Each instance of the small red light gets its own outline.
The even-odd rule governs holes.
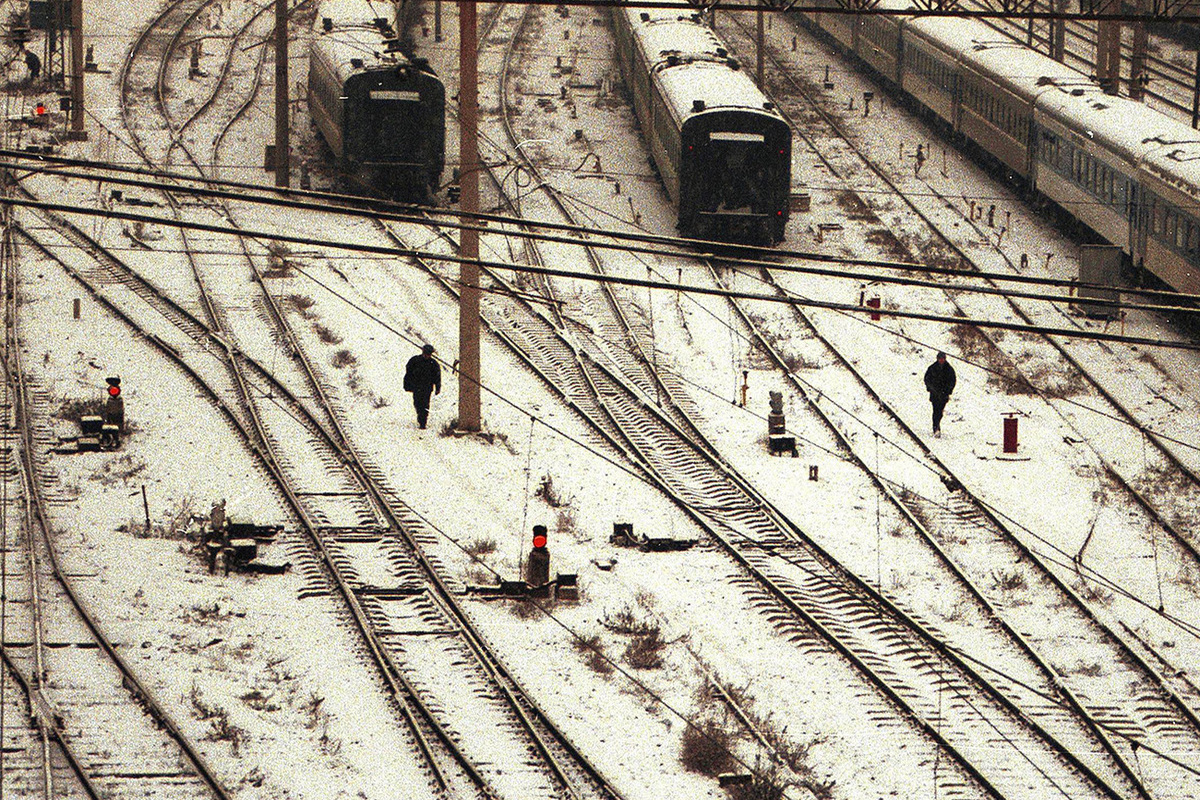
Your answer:
[[[540,534],[538,534],[533,537],[533,546],[536,548],[542,548],[546,546],[547,542],[547,536]]]
[[[694,146],[690,145],[688,145],[688,150],[691,151],[694,149]]]
[[[111,385],[108,388],[108,394],[112,397],[116,397],[120,395],[121,390],[119,386]]]
[[[35,111],[36,115],[41,116],[46,114],[44,103],[38,101]]]

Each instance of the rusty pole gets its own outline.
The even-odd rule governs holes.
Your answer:
[[[464,227],[460,234],[460,254],[464,260],[460,266],[459,375],[459,429],[465,431],[481,431],[480,388],[479,250],[478,231]],[[479,161],[477,141],[477,20],[475,0],[463,0],[459,5],[460,84],[459,92],[460,140],[460,208],[466,218],[479,211]]]
[[[290,161],[289,157],[288,50],[288,23],[287,0],[276,0],[275,27],[275,79],[276,83],[275,100],[275,121],[276,125],[274,166],[276,186],[289,187]]]

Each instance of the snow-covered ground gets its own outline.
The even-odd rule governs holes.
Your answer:
[[[334,387],[352,438],[443,537],[435,552],[459,578],[516,577],[534,523],[549,525],[555,570],[580,573],[582,602],[554,607],[554,617],[524,613],[505,601],[467,601],[468,611],[534,698],[628,798],[722,797],[715,783],[680,766],[684,721],[726,720],[704,689],[711,673],[744,696],[838,797],[930,797],[951,768],[864,684],[844,681],[844,664],[818,647],[797,649],[769,623],[731,562],[706,544],[681,553],[642,553],[609,545],[613,522],[681,538],[704,537],[685,514],[629,472],[589,428],[494,339],[484,342],[484,418],[496,442],[438,435],[455,413],[458,386],[447,368],[429,430],[417,430],[401,382],[403,364],[421,342],[433,342],[446,367],[456,360],[457,308],[427,275],[403,260],[291,251],[292,268],[264,283],[285,306],[304,347]],[[211,576],[170,521],[226,497],[231,518],[290,525],[268,557],[303,563],[306,547],[261,469],[208,400],[57,268],[24,252],[20,265],[20,330],[27,368],[51,401],[40,413],[53,416],[57,403],[99,396],[105,375],[121,374],[133,434],[120,452],[54,457],[60,492],[54,521],[68,569],[77,574],[97,615],[239,798],[422,797],[416,754],[340,607],[329,596],[308,596],[306,576]],[[1195,619],[1195,563],[1182,559],[1159,562],[1150,522],[1114,500],[1103,468],[1058,406],[1039,398],[1004,394],[943,326],[907,321],[874,325],[821,312],[812,315],[907,422],[924,434],[929,410],[919,378],[935,349],[948,350],[960,375],[942,439],[925,442],[994,507],[1055,547],[1073,555],[1090,536],[1088,564],[1151,604],[1142,619],[1119,600],[1108,613],[1146,635],[1185,674],[1200,655],[1194,635],[1155,620],[1160,590],[1170,614]],[[911,540],[888,534],[899,524],[778,374],[748,347],[728,307],[667,292],[621,292],[653,339],[660,365],[690,385],[703,428],[731,462],[822,545],[911,609],[969,636],[975,617],[949,605]],[[672,233],[674,213],[652,172],[622,93],[603,12],[572,7],[565,16],[544,8],[523,48],[519,133],[544,176],[604,226]],[[933,143],[924,178],[944,196],[997,204],[1008,227],[999,246],[993,230],[958,227],[979,258],[1032,254],[1032,265],[1062,278],[1077,269],[1076,247],[877,90],[871,118],[843,114],[877,162],[907,177],[917,141]],[[101,161],[133,163],[121,126],[115,80],[130,43],[156,8],[95,1],[85,7],[88,40],[104,72],[87,77],[91,137],[60,152]],[[1193,463],[1200,361],[1190,355],[1117,348],[1097,361],[1117,392],[1148,404],[1147,375],[1158,375],[1159,402],[1173,408],[1154,421],[1193,447],[1180,452]],[[846,221],[834,198],[840,188],[797,146],[795,180],[814,193],[813,212],[792,219],[785,247],[862,255],[869,244],[848,224],[845,238],[816,242],[817,224]],[[848,410],[864,411],[868,399],[782,310],[758,308],[803,377]],[[117,221],[84,224],[189,308],[198,295],[169,230],[139,236],[152,250],[133,247]],[[272,182],[259,165],[272,132],[270,85],[219,155],[223,178]],[[380,243],[373,225],[341,215],[293,214],[242,203],[237,210],[242,225]],[[784,390],[790,424],[801,436],[801,459],[770,459],[764,448],[768,390]],[[416,38],[455,94],[456,14],[443,4],[443,42],[433,42],[432,8],[426,8]],[[503,159],[495,84],[499,36],[485,44],[481,86],[487,162]],[[626,616],[662,627],[662,666],[637,669],[623,656],[630,637],[615,629]],[[802,37],[800,53],[816,80],[828,62],[837,86],[828,103],[842,107],[869,85]],[[228,0],[209,13],[204,68],[219,66],[222,37],[246,20],[249,5]],[[108,192],[92,183],[39,178],[26,181],[37,193],[92,207]],[[925,488],[933,480],[912,458],[884,444],[878,466],[897,485]],[[320,181],[329,174],[300,102],[293,123],[296,155]],[[858,284],[792,276],[786,286],[797,293],[854,302]],[[1023,461],[996,460],[1002,412],[1020,410]],[[677,259],[613,259],[628,275],[675,277]],[[1087,646],[1062,639],[1050,660],[1085,671],[1105,667],[1080,661]],[[887,305],[941,308],[943,301],[888,287]],[[307,24],[297,21],[292,85],[303,84]],[[1135,315],[1126,322],[1129,332],[1175,338],[1159,321]],[[201,708],[218,709],[242,734],[220,740]],[[576,646],[576,636],[594,641],[620,668],[613,670]],[[566,290],[573,314],[587,315],[587,289]],[[785,50],[794,31],[773,17],[769,35]],[[243,343],[270,365],[271,342]],[[576,166],[591,152],[604,167],[595,175]],[[734,749],[752,765],[756,748],[741,740]],[[31,97],[13,94],[7,102],[22,114]],[[746,408],[736,405],[745,370],[749,376]],[[143,485],[154,534],[143,531]],[[736,275],[737,288],[762,290],[748,275]],[[1096,346],[1078,343],[1071,351],[1086,361]],[[423,243],[430,233],[413,225],[406,236]],[[447,163],[457,163],[455,136],[449,136]],[[848,435],[875,446],[866,427]],[[707,280],[698,268],[688,266],[684,279]],[[30,132],[10,125],[7,143]],[[213,122],[191,134],[202,143]],[[524,212],[542,208],[531,195]]]

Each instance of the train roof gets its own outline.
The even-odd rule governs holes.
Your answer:
[[[620,11],[626,14],[634,34],[641,42],[652,69],[667,63],[669,59],[684,61],[723,61],[729,58],[727,49],[714,32],[700,21],[697,14],[686,9],[649,9],[625,8]]]
[[[661,70],[657,76],[664,97],[675,111],[681,121],[698,114],[719,110],[739,109],[759,113],[783,120],[751,78],[742,71],[733,69],[726,64],[709,62],[694,62]],[[704,106],[697,108],[696,101],[702,101]]]
[[[389,42],[397,41],[391,27],[395,21],[394,6],[376,0],[322,0],[315,18],[315,33],[312,44],[313,52],[324,58],[336,69],[339,79],[344,80],[354,73],[393,68],[409,64],[410,60],[399,50],[388,51]],[[379,19],[385,20],[391,36],[387,36],[375,22]],[[331,21],[330,30],[325,29],[325,18]]]

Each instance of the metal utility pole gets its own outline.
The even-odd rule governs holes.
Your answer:
[[[1097,80],[1105,94],[1118,95],[1119,87],[1120,53],[1120,43],[1121,23],[1107,20],[1097,22],[1097,38],[1095,63]]]
[[[275,119],[276,127],[274,165],[276,186],[289,188],[290,163],[289,156],[289,116],[288,23],[287,0],[275,0],[276,5],[275,44],[275,79],[276,83],[275,100]]]
[[[1195,78],[1193,88],[1193,101],[1191,126],[1196,129],[1200,120],[1200,49],[1196,51],[1195,67],[1194,72]]]
[[[459,429],[465,431],[481,431],[480,384],[480,337],[479,244],[477,231],[463,228],[460,233],[460,254],[463,259],[460,268],[459,371]],[[460,85],[459,91],[460,143],[460,209],[464,217],[479,212],[479,159],[477,141],[477,21],[475,0],[463,0],[459,4]]]
[[[85,141],[88,137],[84,127],[85,116],[84,97],[83,21],[83,0],[71,0],[71,124],[71,130],[68,138],[77,141]]]
[[[1065,59],[1065,19],[1060,16],[1050,20],[1049,54],[1052,59],[1062,63]],[[1067,7],[1067,0],[1054,0],[1057,14],[1065,14]]]
[[[1146,55],[1148,45],[1148,38],[1146,26],[1144,22],[1133,23],[1133,30],[1129,87],[1129,95],[1131,99],[1142,101],[1148,77],[1145,67]],[[1146,12],[1146,5],[1145,0],[1137,0],[1137,12],[1141,14]]]
[[[760,0],[758,1],[756,15],[757,28],[756,49],[756,69],[757,83],[760,88],[764,88],[764,11]]]

